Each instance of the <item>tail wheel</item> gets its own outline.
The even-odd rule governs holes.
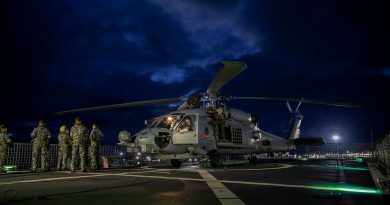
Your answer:
[[[171,165],[176,168],[180,168],[182,161],[183,160],[175,159],[171,159]]]
[[[219,155],[211,155],[210,158],[210,163],[211,167],[221,167],[223,165],[223,161],[221,156]]]

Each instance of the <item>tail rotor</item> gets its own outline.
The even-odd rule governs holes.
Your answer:
[[[289,111],[291,115],[289,120],[284,129],[287,133],[288,139],[295,139],[299,138],[300,132],[300,125],[303,118],[303,116],[299,111],[300,105],[301,107],[302,102],[299,102],[294,110],[292,108],[289,102],[287,100],[286,104],[287,108]]]

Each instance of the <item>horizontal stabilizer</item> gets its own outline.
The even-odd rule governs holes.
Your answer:
[[[294,144],[295,145],[313,145],[315,146],[324,145],[325,143],[324,139],[321,137],[315,137],[311,138],[300,138],[292,140],[292,141]]]

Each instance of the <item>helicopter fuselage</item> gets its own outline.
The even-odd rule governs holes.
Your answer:
[[[253,114],[248,113],[232,108],[225,108],[223,118],[224,139],[221,139],[218,135],[213,124],[215,120],[206,108],[197,108],[177,111],[152,119],[147,123],[146,128],[132,136],[128,141],[121,141],[119,144],[127,147],[127,151],[131,153],[138,153],[138,152],[155,154],[158,158],[175,159],[183,159],[201,155],[219,154],[222,155],[226,154],[233,155],[252,154],[276,152],[285,152],[295,147],[290,141],[259,129],[257,122],[253,120],[255,118]]]

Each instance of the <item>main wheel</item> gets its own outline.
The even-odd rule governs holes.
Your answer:
[[[223,165],[223,161],[221,156],[219,155],[211,155],[210,158],[210,163],[211,167],[221,167]]]
[[[171,165],[176,168],[180,168],[182,161],[183,160],[175,159],[171,159]]]
[[[257,164],[257,160],[256,156],[250,156],[248,160],[249,160],[249,164],[256,165]]]

